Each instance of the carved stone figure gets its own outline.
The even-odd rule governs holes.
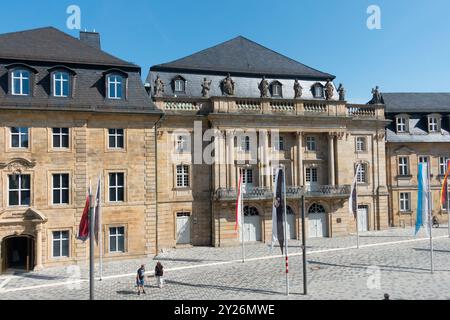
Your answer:
[[[325,85],[325,92],[326,100],[331,100],[333,98],[334,94],[334,88],[329,79]]]
[[[222,81],[222,93],[225,95],[234,95],[235,86],[235,82],[232,79],[230,74],[228,73],[227,77]]]
[[[345,95],[346,93],[345,88],[344,88],[342,83],[340,84],[339,85],[338,90],[337,90],[339,94],[339,100],[341,101],[345,101]]]
[[[298,80],[299,79],[296,79],[294,85],[294,91],[295,93],[294,98],[300,98],[302,96],[303,92],[303,88],[300,84]]]
[[[269,97],[269,83],[264,76],[258,87],[260,91],[261,95],[261,98],[265,98]]]
[[[155,81],[154,91],[154,95],[157,97],[162,97],[164,93],[165,88],[165,84],[164,83],[161,79],[159,75],[157,75],[157,77]]]
[[[375,89],[372,89],[372,96],[373,94],[372,100],[368,103],[371,104],[384,104],[384,101],[381,93],[378,86],[376,86]]]
[[[205,97],[209,97],[209,92],[211,88],[212,81],[210,79],[208,82],[207,78],[204,78],[203,82],[201,86],[202,86],[202,96]]]

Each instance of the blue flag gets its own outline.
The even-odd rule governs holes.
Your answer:
[[[429,184],[428,163],[419,163],[418,172],[418,197],[417,214],[415,234],[416,236],[422,227],[424,227],[428,234],[429,214]]]

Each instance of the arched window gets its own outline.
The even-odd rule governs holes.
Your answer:
[[[70,92],[70,76],[68,72],[60,71],[53,73],[53,96],[56,97],[68,97]]]
[[[172,82],[173,90],[175,94],[185,93],[186,89],[186,79],[179,75],[174,78],[173,78]]]
[[[244,215],[247,216],[259,216],[259,212],[257,208],[250,206],[245,206],[244,209]]]
[[[272,97],[281,97],[283,96],[282,89],[282,84],[278,81],[273,81],[271,85],[271,89]]]
[[[309,208],[308,212],[309,214],[326,213],[326,211],[325,209],[322,205],[315,203]]]
[[[324,88],[322,84],[321,83],[317,83],[313,85],[312,90],[312,91],[314,98],[323,98],[324,96]]]
[[[11,90],[13,95],[28,96],[30,93],[30,72],[24,69],[18,69],[11,72]]]

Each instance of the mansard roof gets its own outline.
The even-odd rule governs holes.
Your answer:
[[[433,113],[437,112],[450,113],[450,93],[382,93],[386,108],[386,113]]]
[[[99,49],[89,45],[53,27],[42,28],[4,34],[0,35],[0,58],[27,61],[38,61],[83,64],[138,68],[138,66],[115,57]]]
[[[240,36],[233,39],[183,58],[171,62],[158,65],[152,67],[150,71],[161,71],[174,72],[178,71],[184,73],[194,72],[201,73],[231,73],[233,76],[239,74],[256,76],[283,77],[324,80],[336,78],[333,75],[319,71],[294,60],[243,37]]]

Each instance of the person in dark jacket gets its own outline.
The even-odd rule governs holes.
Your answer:
[[[155,269],[155,275],[157,282],[158,287],[161,288],[162,288],[164,283],[163,281],[164,269],[163,265],[159,262],[157,262]]]
[[[136,283],[138,288],[138,295],[142,294],[141,293],[141,288],[143,294],[146,294],[144,287],[145,283],[145,265],[141,265],[141,266],[137,271],[136,279]]]

